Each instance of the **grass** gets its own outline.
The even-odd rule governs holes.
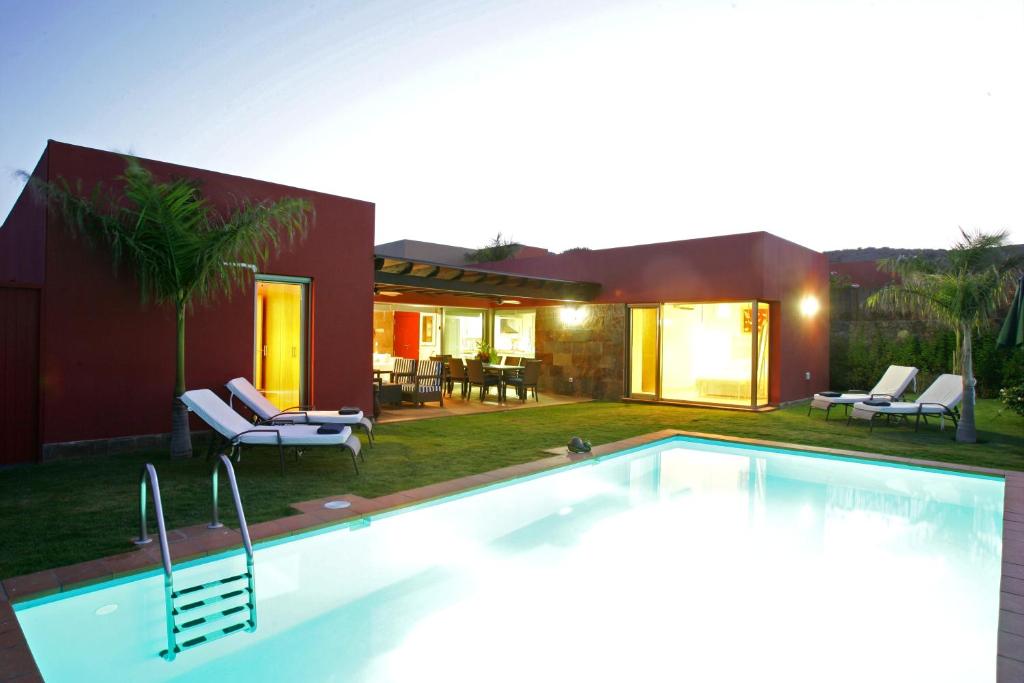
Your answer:
[[[545,457],[543,449],[565,443],[571,435],[580,435],[597,444],[668,428],[873,452],[1024,471],[1024,419],[1007,411],[999,413],[1000,404],[990,399],[978,403],[979,444],[968,445],[953,443],[950,431],[940,432],[934,425],[918,433],[907,427],[877,427],[871,435],[863,422],[846,427],[843,420],[824,421],[822,411],[806,417],[806,404],[764,414],[611,402],[587,403],[379,425],[376,449],[367,449],[361,475],[356,477],[349,459],[311,450],[299,463],[289,460],[286,476],[280,477],[276,449],[248,452],[236,469],[250,524],[293,514],[289,503],[347,493],[371,497]],[[137,528],[138,473],[144,461],[157,464],[168,525],[171,529],[209,521],[209,467],[202,458],[174,462],[161,452],[107,458],[72,460],[0,470],[0,577],[8,577],[124,552]],[[222,514],[226,523],[234,523],[227,495],[222,493]]]

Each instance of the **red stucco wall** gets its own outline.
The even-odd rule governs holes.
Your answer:
[[[136,287],[127,271],[114,277],[107,252],[74,239],[51,212],[45,248],[46,266],[41,325],[42,443],[168,432],[174,375],[175,343],[173,313],[169,308],[141,307]],[[370,203],[197,169],[145,160],[143,164],[160,177],[180,175],[199,179],[205,195],[221,207],[239,198],[258,200],[288,196],[309,198],[317,214],[302,244],[273,257],[262,273],[312,277],[310,399],[321,408],[355,404],[369,410],[371,401],[371,350],[374,208]],[[223,383],[235,376],[252,377],[254,306],[251,286],[209,307],[197,307],[187,324],[187,383],[190,388],[211,387],[223,396]],[[87,189],[100,180],[110,184],[124,169],[124,160],[115,154],[53,142],[48,144],[49,178],[81,179]]]
[[[44,252],[46,220],[44,207],[34,196],[33,192],[26,189],[19,197],[0,229],[0,285],[7,284],[26,286],[42,286],[44,277]],[[33,176],[46,179],[47,156],[44,152],[33,172]]]
[[[771,303],[774,316],[770,371],[771,401],[775,403],[801,399],[828,387],[828,265],[826,256],[764,232],[751,233],[509,260],[480,266],[506,272],[600,283],[603,287],[595,303],[654,303],[678,301],[692,302],[761,299]],[[800,314],[799,301],[806,295],[815,295],[822,307],[818,314],[809,318]],[[811,373],[811,380],[804,379],[806,371]]]

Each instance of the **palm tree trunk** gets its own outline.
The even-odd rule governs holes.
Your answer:
[[[973,374],[972,341],[971,328],[965,325],[960,332],[961,350],[961,372],[963,379],[962,413],[956,433],[957,442],[975,443],[977,439],[975,423],[975,390],[976,380]]]
[[[176,308],[177,332],[176,359],[176,377],[172,407],[172,423],[170,448],[172,458],[188,457],[192,456],[192,450],[187,407],[181,402],[180,397],[186,390],[185,377],[185,307],[184,303],[177,303]]]

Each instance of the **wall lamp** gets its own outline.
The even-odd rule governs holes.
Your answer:
[[[562,323],[568,326],[574,326],[582,324],[587,319],[587,312],[586,308],[581,306],[577,307],[565,306],[560,309],[560,319]]]
[[[805,317],[813,317],[820,311],[820,303],[816,296],[810,295],[805,295],[800,302],[800,312]]]

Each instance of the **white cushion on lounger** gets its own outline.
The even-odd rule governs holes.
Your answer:
[[[236,412],[209,389],[187,390],[181,397],[182,402],[187,406],[189,410],[195,413],[205,422],[224,437],[231,439],[237,434],[251,428],[252,424]]]
[[[284,414],[275,406],[245,378],[240,377],[231,380],[225,385],[231,394],[240,400],[262,420],[271,420],[281,422],[352,425],[365,422],[362,411],[344,416],[335,411],[290,411]],[[369,425],[369,420],[364,423]]]
[[[867,394],[845,393],[838,397],[824,396],[820,394],[815,394],[812,400],[816,403],[814,407],[827,407],[819,404],[851,404],[866,400],[872,395],[882,395],[896,397],[901,396],[919,371],[915,367],[891,365],[886,371],[872,390]]]
[[[185,392],[181,397],[183,403],[220,434],[231,441],[238,441],[245,444],[263,444],[274,445],[278,444],[278,431],[280,435],[280,442],[286,445],[329,445],[346,443],[352,431],[347,427],[341,427],[338,434],[317,434],[318,425],[284,425],[255,427],[241,416],[209,389],[199,389]],[[237,436],[242,433],[252,429],[260,431]]]
[[[307,445],[312,446],[341,444],[347,441],[351,433],[351,428],[344,426],[338,427],[339,433],[333,434],[318,434],[319,425],[263,425],[249,428],[252,430],[238,438],[241,443],[249,445],[261,444],[266,445],[278,445],[278,431],[280,435],[280,442],[284,445]]]
[[[962,398],[962,379],[960,375],[950,374],[942,374],[913,402],[893,402],[887,406],[880,406],[868,405],[862,402],[855,403],[852,415],[856,417],[870,417],[876,414],[946,414],[946,408],[951,409],[957,406]]]

